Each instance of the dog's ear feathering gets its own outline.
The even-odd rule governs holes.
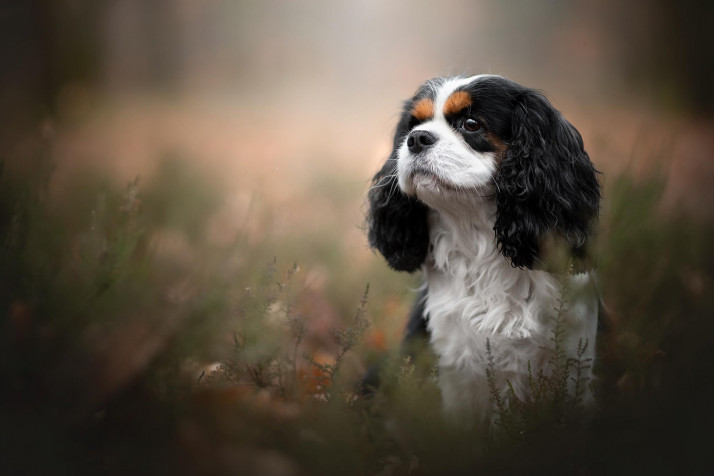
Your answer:
[[[408,132],[411,115],[406,111],[410,109],[407,104],[395,134],[393,152],[379,172],[373,177],[368,197],[369,206],[368,217],[368,238],[370,246],[382,254],[393,269],[400,271],[413,272],[421,267],[427,256],[429,244],[429,235],[427,221],[428,207],[418,200],[403,193],[398,184],[397,171],[397,148]]]
[[[526,89],[517,100],[512,119],[512,136],[495,178],[496,190],[497,215],[494,229],[500,252],[509,259],[514,267],[532,268],[540,258],[539,240],[550,235],[563,239],[577,255],[583,250],[590,235],[592,223],[598,215],[600,195],[600,187],[596,176],[597,172],[584,149],[582,138],[576,129],[559,114],[541,93]]]

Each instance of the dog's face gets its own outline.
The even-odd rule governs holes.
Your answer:
[[[408,103],[404,113],[406,126],[400,133],[403,137],[397,151],[397,170],[399,187],[405,194],[414,196],[431,208],[452,210],[459,206],[475,206],[474,199],[491,195],[494,191],[494,177],[499,162],[506,148],[503,137],[509,135],[511,104],[502,78],[490,76],[478,76],[469,78],[434,79],[425,83]]]
[[[565,240],[576,253],[584,247],[599,209],[600,191],[595,170],[584,148],[580,135],[540,93],[499,76],[482,75],[467,78],[459,77],[432,79],[423,84],[405,106],[395,134],[393,152],[380,171],[375,175],[369,195],[369,238],[371,246],[378,249],[394,269],[412,271],[422,266],[428,252],[429,238],[427,215],[429,208],[440,212],[462,214],[489,201],[496,206],[494,236],[500,251],[514,266],[532,268],[539,258],[541,241],[551,235]]]

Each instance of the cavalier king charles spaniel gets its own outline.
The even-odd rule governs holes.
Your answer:
[[[438,78],[426,81],[406,103],[393,140],[393,152],[373,179],[369,193],[368,234],[370,246],[378,250],[394,270],[412,272],[422,268],[425,280],[407,324],[406,341],[425,335],[438,358],[438,381],[446,413],[486,418],[493,414],[493,394],[486,375],[491,368],[497,391],[506,401],[514,393],[519,399],[529,399],[531,376],[550,373],[555,321],[558,316],[560,350],[575,358],[580,344],[581,360],[594,359],[598,304],[593,275],[587,262],[587,246],[597,219],[601,194],[596,170],[585,151],[580,133],[539,92],[497,75]],[[558,311],[562,299],[567,300],[567,309]],[[587,389],[583,398],[591,398]]]

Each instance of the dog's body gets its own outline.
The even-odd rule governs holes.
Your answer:
[[[536,268],[548,266],[545,243],[558,240],[578,260],[583,257],[592,225],[597,216],[600,194],[595,170],[583,149],[581,137],[540,94],[499,76],[487,76],[441,78],[426,82],[406,104],[394,141],[394,151],[374,180],[370,192],[369,243],[383,254],[394,269],[408,271],[423,268],[426,282],[407,329],[410,334],[426,332],[439,359],[439,381],[445,408],[452,413],[487,418],[492,407],[486,369],[492,368],[498,392],[507,398],[510,385],[521,400],[528,397],[529,378],[541,370],[547,374],[554,322],[560,306],[561,347],[570,357],[576,354],[579,342],[589,343],[582,359],[594,358],[597,306],[590,273],[573,274],[569,267],[551,272]],[[568,289],[566,309],[561,304],[563,289]]]
[[[488,363],[487,340],[490,344],[495,379],[504,399],[508,397],[508,381],[520,399],[528,398],[529,363],[534,377],[541,368],[547,372],[553,346],[552,338],[559,301],[565,283],[546,271],[515,268],[499,254],[493,239],[493,220],[488,219],[488,204],[484,204],[485,213],[465,220],[435,212],[430,213],[429,220],[432,249],[424,265],[427,288],[424,311],[432,347],[439,357],[439,382],[445,407],[450,412],[474,411],[481,417],[488,413],[491,397],[486,377]],[[569,356],[575,357],[580,338],[589,343],[587,355],[582,358],[593,358],[597,318],[597,303],[590,294],[587,299],[583,292],[577,292],[578,302],[559,317],[564,328],[561,344]],[[567,279],[569,288],[583,289],[591,280],[585,273]]]

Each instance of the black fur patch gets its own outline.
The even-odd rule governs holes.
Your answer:
[[[372,179],[372,185],[368,195],[369,206],[368,221],[368,237],[370,246],[376,249],[384,256],[391,267],[399,271],[413,272],[420,268],[426,259],[429,243],[429,235],[427,221],[428,207],[415,198],[407,196],[399,188],[397,176],[397,151],[404,138],[414,126],[415,119],[410,113],[414,101],[407,101],[393,141],[393,152],[382,168]]]
[[[496,186],[497,219],[494,228],[501,253],[510,259],[513,266],[532,268],[539,256],[538,238],[550,234],[564,238],[574,251],[581,252],[590,236],[592,225],[598,214],[601,194],[594,167],[583,147],[582,138],[575,128],[560,115],[543,95],[536,91],[513,84],[513,88],[517,93],[511,120],[511,132],[507,144],[507,150],[495,178]]]

